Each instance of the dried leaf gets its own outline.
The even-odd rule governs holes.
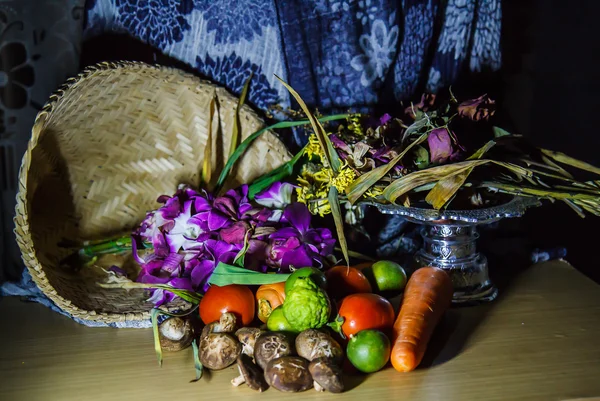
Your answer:
[[[416,140],[410,144],[399,154],[388,163],[381,166],[369,172],[358,177],[348,188],[346,192],[349,202],[353,204],[368,190],[386,175],[413,147],[418,145],[427,139],[428,133],[423,134]]]
[[[474,167],[474,166],[463,171],[447,177],[439,181],[427,195],[425,200],[435,208],[438,210],[444,207],[455,195],[459,189],[463,186]],[[486,144],[471,155],[467,160],[475,160],[479,159],[497,143],[493,140],[486,143]]]
[[[586,162],[578,160],[563,153],[549,150],[545,149],[541,149],[542,153],[557,162],[568,165],[586,171],[600,175],[600,168],[594,166]]]
[[[328,198],[338,237],[339,244],[346,262],[349,267],[349,256],[347,242],[345,238],[344,230],[344,226],[342,214],[339,202],[338,192],[335,186],[331,185]]]
[[[321,123],[316,119],[298,93],[290,86],[275,74],[276,77],[292,95],[296,100],[310,121],[316,135],[323,150],[326,160],[328,166],[332,168],[334,172],[338,172],[341,167],[341,161]]]
[[[237,108],[236,108],[233,127],[230,145],[229,158],[234,152],[238,145],[241,129],[240,116],[240,112],[242,107],[245,102],[253,74],[251,71],[250,74],[244,85],[238,100]]]
[[[162,359],[163,361],[162,353],[162,349],[160,343],[159,330],[158,325],[157,318],[160,312],[160,309],[153,308],[151,311],[151,322],[153,330],[154,342],[155,351],[157,358],[159,366],[162,367]]]
[[[542,154],[542,160],[550,167],[558,172],[562,175],[567,178],[573,179],[574,178],[570,173],[560,166],[552,161],[553,160],[548,157]]]
[[[207,141],[205,145],[204,156],[202,171],[201,177],[202,181],[207,188],[210,184],[212,172],[212,143],[213,119],[215,110],[216,94],[212,96],[209,107],[209,113],[208,136]]]

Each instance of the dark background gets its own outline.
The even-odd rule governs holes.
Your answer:
[[[458,81],[464,92],[486,92],[496,98],[511,130],[527,136],[538,146],[560,151],[600,167],[600,133],[598,118],[600,114],[600,62],[600,38],[598,17],[600,13],[600,0],[563,1],[553,0],[504,0],[503,5],[503,20],[502,37],[503,67],[499,74],[465,75]],[[488,251],[497,256],[497,274],[502,274],[502,265],[509,271],[516,265],[521,265],[528,254],[520,249],[566,247],[568,251],[566,259],[582,272],[600,282],[596,228],[600,223],[600,217],[590,216],[582,219],[565,205],[546,202],[544,207],[531,210],[517,222],[502,222],[499,232],[482,244]],[[117,36],[103,36],[86,42],[83,47],[82,67],[104,60],[136,60],[177,66],[194,73],[189,67],[131,39]]]

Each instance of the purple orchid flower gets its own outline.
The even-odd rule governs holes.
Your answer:
[[[210,210],[208,218],[208,228],[212,231],[221,229],[229,226],[235,221],[240,220],[245,216],[243,215],[253,209],[253,208],[248,199],[248,185],[243,185],[237,189],[231,189],[224,195],[215,199],[213,202],[213,208]]]
[[[342,140],[336,135],[332,133],[329,137],[329,138],[333,146],[338,149],[345,155],[348,156],[346,155],[352,154],[352,150],[348,144]],[[344,158],[340,153],[340,157]]]
[[[275,182],[268,188],[256,195],[254,199],[257,203],[272,210],[272,213],[268,220],[274,222],[280,222],[283,215],[283,211],[288,205],[292,203],[292,196],[296,186],[286,182]]]
[[[390,114],[386,113],[382,116],[381,116],[379,121],[380,123],[380,125],[385,125],[392,120],[392,116]]]
[[[335,240],[328,229],[310,229],[310,223],[311,215],[306,205],[299,203],[292,203],[284,210],[284,216],[290,226],[282,228],[268,237],[271,241],[268,252],[269,259],[267,262],[272,266],[277,267],[282,271],[289,271],[291,266],[299,267],[322,266],[321,258],[328,256],[332,253],[335,244]]]
[[[151,302],[157,307],[166,304],[174,300],[177,296],[173,293],[165,289],[159,288],[161,289],[153,289],[151,297],[146,301]],[[191,291],[194,291],[190,278],[175,278],[166,283],[166,284],[176,289]]]
[[[430,133],[428,137],[428,142],[430,153],[430,160],[432,164],[438,164],[443,163],[449,159],[453,152],[452,145],[452,141],[447,129],[445,128],[437,128]]]
[[[216,267],[220,262],[228,264],[232,264],[236,256],[242,247],[239,245],[229,244],[225,242],[211,239],[206,241],[202,258],[190,260],[184,270],[189,270],[192,284],[194,288],[204,291],[208,290],[208,279]]]

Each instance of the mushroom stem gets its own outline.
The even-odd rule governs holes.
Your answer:
[[[245,383],[246,381],[243,375],[240,372],[240,375],[231,380],[232,385],[236,387],[237,387]]]
[[[313,386],[315,390],[319,392],[323,392],[325,391],[323,387],[317,382],[315,381],[313,381]]]

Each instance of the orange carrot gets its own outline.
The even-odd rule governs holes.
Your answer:
[[[450,277],[444,270],[434,267],[424,267],[415,271],[410,278],[405,289],[401,307],[393,328],[393,346],[390,358],[393,366],[397,371],[404,372],[412,371],[420,364],[434,329],[443,314],[450,305],[453,293],[452,283]]]

